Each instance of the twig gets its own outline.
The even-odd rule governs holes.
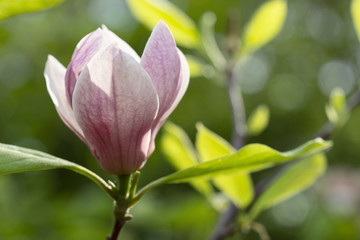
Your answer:
[[[238,84],[234,78],[233,69],[228,69],[226,74],[227,80],[227,90],[229,97],[232,113],[232,120],[233,128],[232,139],[231,143],[236,149],[240,149],[244,144],[246,132],[245,113],[244,105],[242,96],[241,91]]]
[[[275,170],[266,178],[260,183],[256,185],[255,190],[255,196],[252,202],[249,206],[247,210],[247,212],[249,211],[254,204],[258,199],[261,194],[267,190],[267,189],[275,179],[279,177],[283,170],[284,169],[292,165],[297,162],[296,160],[294,161],[288,162],[280,166]],[[314,137],[320,137],[324,139],[329,139],[334,129],[334,125],[329,122],[328,121]],[[353,110],[360,102],[360,89],[359,89],[351,96],[347,102],[347,106],[348,110],[349,111]]]
[[[245,131],[246,127],[245,122],[245,111],[243,103],[242,95],[237,82],[235,81],[232,69],[228,69],[226,76],[227,78],[227,90],[229,97],[232,113],[232,122],[233,126],[232,139],[231,144],[237,149],[241,148],[244,144],[245,138]],[[214,231],[208,240],[219,240],[223,239],[228,236],[234,234],[234,232],[229,226],[235,219],[240,209],[232,202],[230,202],[230,206],[221,216],[216,226]]]
[[[227,91],[230,103],[232,116],[232,138],[231,143],[236,149],[240,149],[244,145],[246,134],[246,116],[242,94],[238,82],[235,78],[233,62],[229,60],[225,75],[227,86]],[[219,240],[224,239],[228,236],[232,235],[237,231],[230,227],[230,225],[236,218],[240,209],[230,200],[230,205],[228,209],[222,214],[217,223],[215,229],[211,235],[207,240]],[[229,56],[233,56],[236,50],[236,46],[234,46],[234,42],[239,42],[234,39],[238,34],[236,33],[237,13],[230,12],[228,22],[228,32],[229,34],[228,49]]]
[[[121,220],[116,220],[114,224],[113,231],[112,230],[112,235],[107,237],[107,240],[117,240],[120,232],[122,228],[125,224],[126,220],[120,221]]]
[[[242,147],[244,144],[246,133],[246,125],[245,121],[246,117],[245,113],[243,100],[241,92],[234,76],[234,70],[230,63],[226,71],[227,89],[231,106],[233,130],[232,137],[232,143],[234,147],[238,149]],[[234,229],[230,227],[231,223],[235,220],[240,210],[234,203],[230,202],[230,206],[220,217],[214,231],[208,240],[221,240],[235,233]],[[259,197],[283,171],[286,168],[298,161],[292,161],[287,163],[286,163],[279,167],[260,183],[255,186],[255,195],[253,201],[246,210],[248,211],[252,207]],[[334,129],[333,123],[327,122],[316,135],[316,137],[320,137],[324,139],[329,139]],[[350,111],[360,103],[360,89],[350,97],[347,103],[348,110]],[[228,25],[232,26],[234,22],[231,18]],[[230,35],[232,35],[232,29],[229,29]],[[229,55],[232,56],[231,52]]]

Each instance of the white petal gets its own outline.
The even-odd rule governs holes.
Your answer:
[[[44,74],[46,80],[46,84],[48,92],[54,104],[59,115],[63,121],[80,139],[86,143],[84,138],[83,133],[75,119],[73,111],[68,102],[66,97],[65,86],[65,74],[66,70],[64,66],[53,57],[54,56],[49,55],[46,64]]]

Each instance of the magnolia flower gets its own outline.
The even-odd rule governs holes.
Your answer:
[[[154,150],[154,140],[156,135],[166,119],[176,107],[186,91],[189,81],[189,67],[183,54],[177,48],[173,36],[165,23],[160,21],[153,30],[141,58],[137,54],[128,44],[118,37],[104,26],[85,36],[78,44],[67,69],[52,56],[48,57],[44,73],[48,91],[59,115],[65,124],[87,145],[102,168],[107,172],[113,174],[127,174],[141,168]]]

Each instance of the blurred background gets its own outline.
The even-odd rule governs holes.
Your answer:
[[[244,96],[247,113],[263,102],[270,108],[271,116],[268,128],[259,136],[248,139],[248,142],[260,142],[282,151],[288,150],[310,139],[326,123],[325,105],[333,87],[341,87],[348,96],[358,88],[360,57],[360,46],[354,30],[350,13],[350,1],[293,0],[288,2],[288,14],[285,26],[278,37],[248,59],[239,69],[240,83]],[[58,116],[46,89],[43,71],[48,53],[54,56],[67,67],[77,42],[85,35],[103,24],[127,42],[141,55],[150,32],[133,18],[124,0],[66,0],[59,5],[44,11],[16,16],[0,22],[0,142],[37,149],[83,165],[108,179],[113,178],[103,173],[85,145],[64,125]],[[113,222],[112,201],[100,188],[82,176],[63,170],[53,170],[0,176],[0,239],[24,240],[29,239],[103,239],[111,231]],[[291,199],[263,213],[258,221],[266,226],[272,239],[327,240],[332,239],[355,240],[360,238],[360,109],[355,109],[348,123],[334,139],[335,145],[328,154],[329,165],[327,173],[313,187]],[[205,199],[186,184],[163,186],[148,193],[132,211],[134,218],[126,226],[120,237],[131,240],[206,239],[216,222],[218,214]],[[229,141],[231,134],[230,108],[225,89],[217,82],[201,77],[192,78],[185,97],[169,119],[184,128],[193,140],[196,133],[195,123],[200,122]],[[223,44],[229,10],[237,12],[239,19],[238,30],[240,34],[255,9],[264,1],[216,0],[183,0],[172,2],[184,11],[197,23],[204,12],[213,11],[217,16],[216,30],[220,45]],[[174,171],[157,148],[142,171],[140,186]],[[242,239],[260,239],[255,233],[248,233]],[[266,172],[253,175],[258,180],[265,176]],[[184,53],[192,53],[187,48]]]

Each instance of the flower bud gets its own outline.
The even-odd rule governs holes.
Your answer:
[[[185,92],[189,82],[189,67],[183,54],[177,48],[173,36],[165,23],[160,21],[153,30],[141,58],[137,54],[131,47],[104,26],[85,36],[77,45],[67,69],[52,56],[48,57],[44,73],[48,91],[59,115],[64,122],[89,148],[100,165],[106,172],[119,175],[127,174],[140,169],[154,150],[154,140],[157,133],[167,118],[178,104]]]

